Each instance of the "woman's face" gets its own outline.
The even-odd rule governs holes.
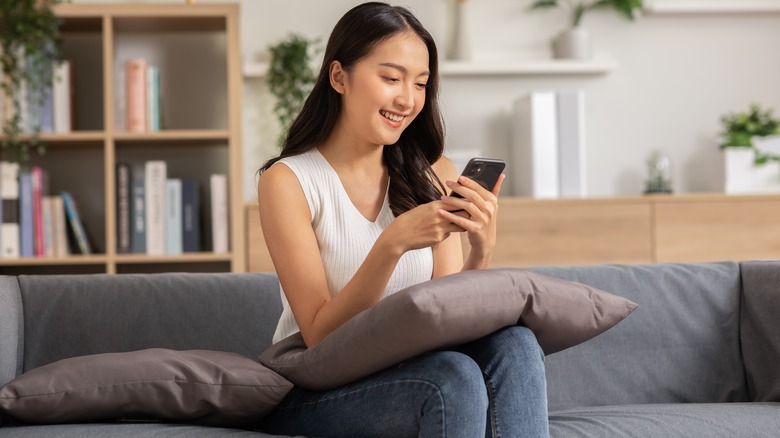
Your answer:
[[[336,89],[343,94],[342,121],[350,136],[362,142],[374,145],[387,145],[396,143],[404,129],[410,124],[423,108],[426,95],[426,85],[429,78],[429,55],[426,45],[420,37],[412,31],[406,31],[392,37],[377,45],[371,53],[356,63],[349,72],[344,72],[343,90]]]

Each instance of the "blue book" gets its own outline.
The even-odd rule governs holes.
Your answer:
[[[184,180],[182,183],[182,243],[184,252],[197,252],[201,251],[200,235],[200,187],[198,181],[190,180]]]
[[[132,198],[131,215],[132,213],[131,226],[131,235],[132,253],[141,254],[146,254],[145,197],[144,165],[136,165],[133,169],[133,173],[131,177],[131,185],[132,189],[131,194]]]
[[[182,253],[182,182],[180,179],[170,178],[166,180],[166,242],[166,254],[173,255]]]
[[[31,172],[27,171],[22,171],[19,175],[19,207],[20,223],[19,221],[20,231],[20,257],[33,257],[35,254],[34,231],[33,185]]]
[[[92,250],[88,240],[75,203],[70,193],[64,190],[61,194],[63,200],[67,221],[70,226],[75,241],[81,254],[91,254]]]
[[[54,132],[54,117],[53,94],[53,84],[46,84],[41,91],[42,99],[39,111],[40,132],[49,133]]]

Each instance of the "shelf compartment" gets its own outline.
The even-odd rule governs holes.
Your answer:
[[[184,263],[179,260],[172,260],[168,263],[162,263],[158,261],[147,263],[117,263],[116,268],[116,274],[123,274],[150,273],[178,272],[196,272],[200,273],[209,272],[213,273],[222,272],[231,272],[231,262],[228,260],[215,260]]]
[[[103,26],[101,17],[66,17],[61,27],[63,58],[71,61],[72,97],[72,131],[102,131],[105,127],[103,106],[104,102],[103,41]]]

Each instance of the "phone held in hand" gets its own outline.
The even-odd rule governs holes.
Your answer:
[[[488,190],[492,191],[505,168],[506,164],[504,160],[489,158],[473,158],[466,164],[461,176],[465,176],[475,181]],[[449,196],[462,198],[461,195],[453,191]]]

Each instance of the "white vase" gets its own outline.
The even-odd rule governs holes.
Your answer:
[[[565,30],[552,40],[553,52],[554,58],[559,59],[587,59],[591,58],[590,36],[587,29],[579,27],[576,27]]]
[[[780,193],[780,162],[772,161],[759,165],[755,164],[755,153],[753,149],[745,147],[729,147],[724,150],[725,178],[725,194],[747,194]]]
[[[451,34],[449,49],[447,55],[447,59],[454,60],[470,60],[471,56],[470,35],[468,23],[468,0],[454,0],[453,23]]]

